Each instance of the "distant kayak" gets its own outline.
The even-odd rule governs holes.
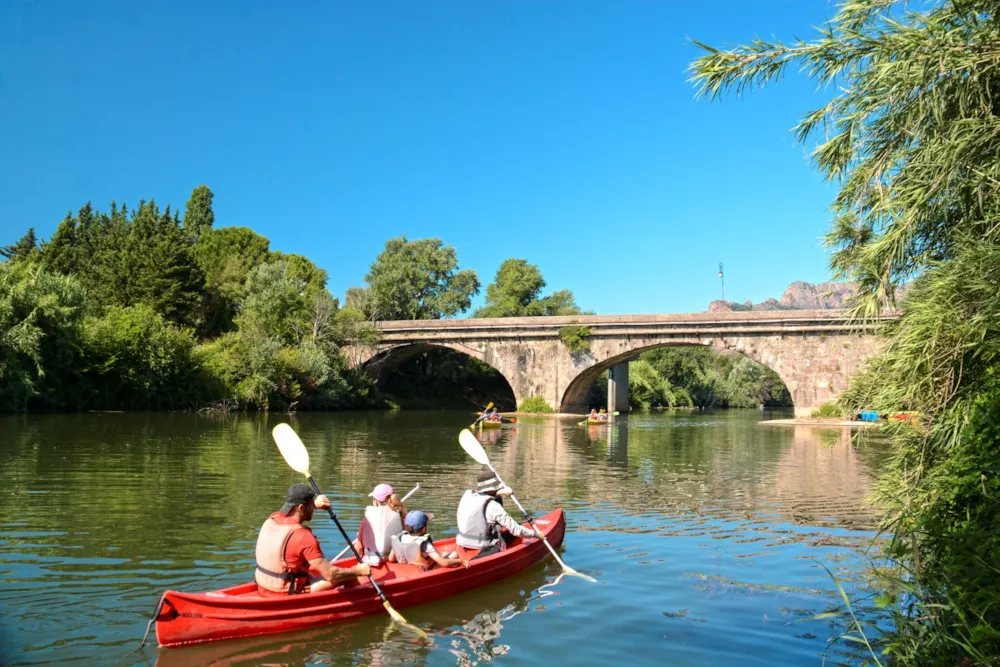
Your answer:
[[[589,425],[601,425],[608,424],[610,420],[601,420],[597,419],[597,420],[588,418],[587,423]]]
[[[167,590],[162,596],[156,621],[156,635],[160,646],[168,647],[292,631],[386,613],[383,604],[366,578],[359,578],[355,584],[320,593],[269,597],[260,596],[254,582],[207,593],[184,593]],[[470,562],[470,567],[443,568],[437,567],[425,572],[415,565],[392,563],[371,570],[394,608],[400,609],[449,597],[514,575],[542,560],[549,552],[540,539],[516,538],[512,545],[500,553]],[[534,520],[555,549],[562,543],[565,530],[565,516],[560,508]],[[435,542],[435,548],[442,554],[457,550],[462,558],[469,559],[478,552],[457,547],[453,538]],[[333,563],[341,567],[354,566],[357,560],[350,558]]]
[[[498,429],[502,427],[502,422],[498,421],[492,421],[484,420],[479,423],[480,427],[484,429]]]

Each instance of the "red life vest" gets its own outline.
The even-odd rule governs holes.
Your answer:
[[[299,523],[280,524],[269,518],[262,526],[259,533],[255,553],[256,559],[255,580],[258,586],[273,592],[293,594],[304,591],[309,577],[309,570],[297,571],[289,568],[284,557],[285,549],[290,538],[295,531],[304,527]]]

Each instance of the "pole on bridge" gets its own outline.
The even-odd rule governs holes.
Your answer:
[[[719,270],[718,275],[720,279],[722,298],[723,303],[725,303],[724,282],[723,264],[721,261],[719,264]]]

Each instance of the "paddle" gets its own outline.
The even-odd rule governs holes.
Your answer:
[[[467,454],[479,463],[488,466],[503,486],[507,486],[490,462],[487,454],[479,441],[470,430],[462,430],[459,435],[460,444]],[[512,492],[510,497],[520,510],[536,533],[547,547],[566,574],[577,576],[596,584],[596,579],[577,571],[566,564],[550,544],[543,533],[536,527],[531,516],[524,508]]]
[[[321,492],[309,471],[309,454],[302,442],[291,426],[286,423],[280,423],[273,428],[272,434],[281,454],[289,467],[305,476],[313,490],[318,496]],[[427,635],[416,626],[410,624],[394,609],[370,573],[367,578],[382,601],[383,606],[394,621],[409,628],[423,638]],[[362,559],[338,519],[331,506],[327,510],[330,517],[334,522],[359,563]]]
[[[484,419],[487,415],[489,411],[494,405],[492,401],[487,404],[487,405],[483,412],[477,418],[473,423],[473,424],[469,426],[469,430],[474,429],[478,423]]]
[[[407,500],[417,491],[421,488],[419,483],[404,496],[400,501],[405,503],[406,499]],[[336,555],[330,562],[334,562],[342,558],[346,554],[350,547],[346,547]]]
[[[589,415],[588,418],[578,423],[578,426],[582,426],[586,425],[589,421]],[[619,416],[620,412],[616,411],[612,413],[609,413],[613,416]],[[611,420],[601,420],[607,422]]]

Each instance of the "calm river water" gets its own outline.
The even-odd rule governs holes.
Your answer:
[[[868,563],[859,551],[871,542],[874,519],[864,502],[887,451],[875,446],[854,447],[840,431],[758,426],[758,411],[632,415],[611,426],[579,428],[574,420],[523,418],[522,424],[483,435],[495,465],[527,507],[537,513],[562,505],[569,514],[563,559],[600,580],[596,585],[572,577],[556,582],[560,571],[551,558],[514,578],[437,603],[405,610],[405,616],[431,634],[432,644],[417,644],[380,617],[298,633],[169,650],[151,646],[129,657],[162,590],[205,591],[241,583],[251,576],[256,530],[298,477],[284,465],[268,433],[285,416],[213,418],[186,414],[96,414],[0,416],[0,664],[297,665],[540,665],[815,665],[852,659],[839,644],[827,647],[837,623],[802,620],[838,604],[838,594],[823,565],[846,580],[850,595],[865,595],[853,582]],[[423,488],[407,506],[435,512],[434,534],[443,536],[454,531],[457,499],[479,470],[457,444],[457,433],[470,415],[444,412],[298,414],[290,419],[311,452],[313,474],[332,498],[349,532],[356,529],[370,487],[386,480],[403,493],[419,482]],[[343,546],[330,521],[317,513],[313,526],[329,557]]]

